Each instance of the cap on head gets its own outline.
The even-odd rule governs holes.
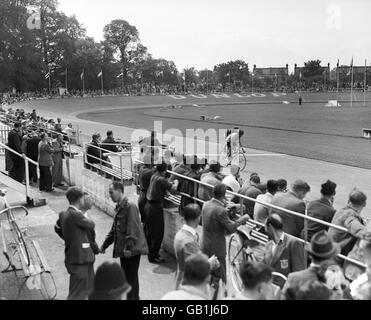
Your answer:
[[[367,197],[363,192],[356,188],[355,188],[350,192],[349,197],[349,199],[350,203],[356,206],[363,206],[366,204],[367,198]]]

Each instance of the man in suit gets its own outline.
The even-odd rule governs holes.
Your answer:
[[[331,222],[336,211],[333,206],[334,198],[336,191],[336,184],[328,179],[324,184],[321,185],[321,199],[309,202],[307,209],[308,216],[318,219],[322,220],[329,223]],[[311,241],[312,236],[316,233],[322,230],[328,230],[328,227],[320,223],[309,220],[307,223],[307,228],[308,232],[307,236],[307,240]]]
[[[141,254],[148,254],[148,249],[142,226],[140,220],[138,207],[124,196],[124,185],[120,182],[114,182],[110,187],[109,191],[112,201],[117,204],[115,209],[116,215],[115,215],[112,227],[103,244],[100,251],[103,253],[112,243],[114,248],[113,253],[113,258],[120,258],[121,267],[124,271],[129,283],[132,288],[128,295],[128,300],[139,300],[139,286],[138,273],[140,262]]]
[[[277,193],[273,198],[271,204],[279,207],[299,213],[304,214],[306,208],[305,203],[303,200],[308,192],[310,191],[310,186],[305,182],[301,180],[296,180],[291,186],[291,191],[284,193]],[[280,215],[284,227],[283,231],[291,235],[296,237],[300,237],[302,230],[304,226],[304,219],[295,215],[276,209],[270,208],[270,214],[276,213]]]
[[[235,232],[239,226],[245,223],[250,218],[247,214],[234,221],[231,220],[228,215],[226,201],[226,194],[227,186],[223,184],[219,184],[214,187],[214,197],[203,205],[202,212],[203,229],[202,238],[202,251],[210,257],[214,255],[217,257],[220,263],[220,267],[213,272],[213,277],[218,283],[220,278],[226,284],[226,236]]]
[[[119,150],[117,146],[117,142],[115,140],[113,136],[113,134],[112,130],[108,130],[110,131],[107,131],[107,137],[106,139],[102,141],[101,146],[103,148],[109,152],[115,153],[120,151]]]
[[[216,163],[211,163],[209,167],[209,170],[201,175],[200,181],[207,184],[214,186],[215,186],[220,183],[221,183],[222,179],[220,173],[222,168],[219,162],[214,162]],[[202,185],[199,185],[198,190],[198,198],[204,201],[209,201],[212,197],[213,193],[213,189],[210,187]]]
[[[52,177],[51,168],[53,165],[53,160],[52,156],[54,152],[54,150],[51,145],[50,140],[46,132],[40,135],[41,140],[38,146],[38,161],[40,173],[39,189],[42,191],[50,192],[54,190],[52,187]]]
[[[69,291],[68,300],[85,300],[93,289],[94,279],[94,270],[95,254],[98,253],[95,241],[95,225],[93,221],[85,217],[81,210],[85,208],[84,199],[84,194],[80,188],[72,187],[65,192],[69,203],[67,211],[61,212],[55,226],[55,231],[65,242],[65,263],[67,270],[70,275]]]
[[[23,182],[25,169],[24,162],[23,158],[11,152],[8,153],[13,164],[10,171],[10,177],[18,181],[19,182]],[[21,129],[21,123],[15,122],[13,130],[9,131],[8,140],[8,147],[17,152],[23,154],[22,146]]]
[[[282,274],[287,277],[289,273],[305,269],[304,247],[303,243],[283,231],[283,225],[281,217],[277,214],[271,214],[266,221],[266,232],[270,240],[265,247],[264,262],[273,268],[277,272]]]
[[[36,131],[32,133],[32,137],[27,141],[26,153],[27,157],[28,157],[36,162],[38,161],[38,145],[41,139],[40,138]],[[30,181],[37,183],[38,179],[37,168],[38,167],[34,164],[29,163],[29,173]]]
[[[297,298],[297,294],[300,288],[308,281],[320,281],[326,283],[325,273],[329,265],[334,264],[334,259],[340,252],[340,248],[337,244],[333,242],[331,238],[326,231],[322,230],[314,235],[313,236],[310,244],[305,245],[305,250],[310,254],[312,262],[307,269],[292,273],[288,277],[283,290],[286,300],[294,300]]]
[[[200,208],[198,204],[188,204],[183,210],[183,216],[185,223],[181,229],[177,233],[174,240],[174,249],[177,262],[176,290],[182,282],[184,274],[185,262],[190,255],[201,252],[200,242],[200,238],[197,232],[197,228],[199,225],[201,214]],[[218,265],[217,257],[214,254],[209,260],[211,269],[215,269]]]

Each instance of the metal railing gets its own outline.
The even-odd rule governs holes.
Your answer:
[[[258,203],[272,209],[275,209],[304,219],[304,221],[312,221],[335,229],[340,231],[349,233],[348,229],[310,216],[280,207],[240,194],[227,190],[227,193],[233,196],[237,196],[240,200],[240,204],[245,200],[253,201],[254,203]],[[194,183],[194,190],[197,190],[197,186],[201,185],[213,189],[214,186],[200,181],[183,175],[169,170],[167,172],[172,175],[176,176],[182,179],[190,181]],[[358,266],[362,268],[366,268],[365,264],[357,260],[349,258],[339,253],[338,257],[342,259]],[[196,197],[192,197],[185,193],[181,192],[177,194],[190,198],[197,202],[204,203],[205,201]],[[265,225],[261,223],[252,219],[248,221],[257,225],[263,226]],[[310,243],[302,238],[295,237],[298,240],[304,244]],[[240,208],[242,215],[243,213],[243,206],[241,204]],[[143,164],[143,162],[139,160],[134,160],[138,163]],[[136,171],[134,175],[139,175]],[[308,231],[304,230],[304,235]],[[134,179],[136,181],[138,180]]]
[[[9,147],[2,143],[0,143],[0,147],[18,156],[19,157],[24,159],[25,167],[25,191],[27,199],[31,198],[32,195],[30,187],[29,170],[29,163],[30,163],[37,166],[35,167],[38,167],[38,163],[33,160],[29,158],[24,154],[21,154],[17,152]]]
[[[84,155],[84,160],[85,164],[92,166],[97,163],[90,163],[88,159],[94,159],[99,160],[99,170],[104,172],[106,168],[115,167],[119,173],[119,179],[123,182],[125,178],[123,173],[126,172],[126,176],[132,176],[133,171],[132,168],[132,156],[131,151],[121,152],[112,152],[104,148],[89,143],[85,144]],[[119,156],[119,165],[114,165],[111,161],[102,159],[103,157],[107,157],[110,155]],[[123,162],[123,157],[130,155],[130,162],[131,170],[124,169]],[[94,156],[88,153],[88,146],[99,150],[99,157]]]

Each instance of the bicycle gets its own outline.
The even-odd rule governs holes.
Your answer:
[[[232,164],[236,164],[240,167],[240,171],[242,171],[246,168],[247,164],[247,153],[245,149],[242,145],[240,145],[238,150],[231,150],[232,155],[229,155],[229,152],[227,144],[225,144],[222,153],[222,158],[226,164],[226,167]]]
[[[14,249],[19,252],[21,257],[23,258],[24,262],[29,267],[31,263],[29,251],[26,243],[24,239],[24,235],[27,230],[21,230],[16,221],[16,219],[13,213],[13,209],[21,209],[26,212],[25,216],[29,215],[28,214],[28,210],[22,206],[10,207],[6,197],[7,190],[0,190],[0,195],[3,199],[5,204],[5,209],[0,211],[0,218],[4,214],[6,214],[10,230],[13,234],[13,238],[15,242],[11,244]],[[10,261],[8,256],[7,258],[9,262]]]
[[[229,274],[234,291],[241,292],[243,289],[243,284],[240,275],[240,266],[246,261],[254,261],[259,262],[263,261],[264,255],[264,250],[265,246],[268,241],[268,237],[263,233],[261,231],[263,225],[253,221],[249,221],[244,225],[239,227],[235,233],[229,238],[227,259],[229,267]],[[284,285],[287,279],[283,274],[276,272],[272,272],[272,283],[274,291],[275,291],[274,296],[279,296]]]

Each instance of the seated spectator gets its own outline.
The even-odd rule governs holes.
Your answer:
[[[225,177],[222,181],[222,183],[229,187],[232,192],[237,193],[239,190],[241,186],[240,181],[241,181],[240,174],[240,168],[238,165],[232,164],[230,167],[230,174]],[[233,197],[234,196],[228,193],[227,194],[227,201],[231,201]]]
[[[277,191],[277,181],[273,180],[268,180],[267,183],[267,192],[264,194],[258,195],[256,199],[257,200],[265,203],[270,204],[273,198]],[[255,203],[254,210],[254,220],[259,221],[257,222],[265,223],[266,219],[268,218],[269,212],[269,207],[265,206],[264,205],[259,203]]]
[[[334,199],[336,192],[336,184],[328,179],[324,184],[321,185],[321,199],[309,202],[307,209],[307,214],[311,217],[319,219],[329,223],[331,222],[336,211],[333,207]],[[307,240],[310,241],[312,236],[319,231],[324,230],[328,231],[328,227],[324,225],[314,221],[308,220],[307,225],[308,234],[307,235]]]
[[[210,276],[210,264],[207,256],[201,253],[196,253],[191,256],[185,261],[183,283],[180,285],[178,290],[167,293],[161,300],[210,300],[211,297],[209,288]]]
[[[76,131],[77,130],[73,129],[72,123],[68,123],[67,127],[65,128],[64,129],[62,132],[65,136],[66,138],[65,140],[70,142],[72,144],[76,144],[77,142]]]
[[[269,300],[272,296],[273,291],[272,280],[272,268],[261,262],[256,262],[246,261],[241,265],[240,270],[240,275],[243,285],[243,290],[234,297],[234,299],[239,300]]]
[[[366,265],[366,272],[362,274],[354,281],[350,285],[351,294],[354,300],[371,300],[371,242],[369,241],[361,240],[360,245],[363,255],[363,260]]]
[[[92,135],[92,140],[88,146],[86,151],[87,155],[87,162],[90,164],[95,164],[95,163],[104,165],[104,163],[100,160],[106,160],[106,157],[103,156],[103,152],[100,148],[100,143],[101,137],[99,133],[96,133]]]
[[[301,180],[296,180],[291,186],[291,191],[284,193],[277,193],[273,198],[271,204],[285,209],[293,211],[298,213],[305,214],[305,203],[303,200],[308,192],[310,191],[310,186],[305,182]],[[281,216],[285,232],[296,237],[300,237],[302,230],[304,226],[304,219],[295,215],[276,209],[271,208],[269,213],[276,213]]]
[[[312,236],[311,243],[306,245],[305,249],[309,254],[312,262],[307,269],[289,274],[283,290],[286,300],[297,300],[297,294],[302,285],[308,281],[320,281],[326,284],[326,279],[325,275],[326,271],[330,265],[335,264],[334,260],[340,252],[340,248],[337,244],[333,242],[331,236],[325,231],[323,230]]]
[[[56,131],[58,133],[62,133],[62,128],[61,119],[59,118],[57,118],[57,122],[54,127],[54,131]]]
[[[287,181],[284,179],[278,179],[277,182],[277,193],[281,192],[282,193],[288,192],[287,191]]]
[[[366,227],[363,218],[361,217],[361,213],[366,204],[367,197],[363,192],[357,189],[353,189],[349,195],[348,203],[346,207],[336,212],[333,218],[332,223],[339,226],[346,228],[348,232],[338,230],[332,227],[329,228],[329,234],[332,236],[333,240],[339,244],[341,248],[341,254],[346,255],[352,250],[358,239],[364,239],[370,241],[371,239],[371,233]]]
[[[200,243],[200,238],[197,232],[197,228],[199,225],[201,214],[200,207],[196,204],[188,204],[183,211],[183,216],[185,223],[181,229],[177,233],[174,240],[174,249],[177,262],[176,289],[178,288],[181,283],[183,279],[184,273],[185,262],[190,255],[201,252]],[[213,269],[218,266],[218,261],[216,257],[212,256],[209,260],[211,269]]]
[[[95,275],[94,284],[94,288],[92,292],[89,296],[89,300],[127,300],[127,295],[131,288],[131,287],[127,281],[125,274],[119,264],[114,261],[106,261],[101,264],[98,268]]]
[[[220,174],[222,168],[219,162],[218,162],[211,163],[209,167],[209,171],[201,175],[201,182],[214,186],[218,185],[222,180]],[[200,185],[198,191],[198,198],[204,201],[209,201],[212,197],[213,193],[213,189],[211,187],[203,186],[205,185]]]
[[[180,186],[178,188],[179,191],[183,193],[188,194],[190,197],[187,197],[183,195],[182,195],[181,199],[180,212],[182,215],[182,211],[184,207],[191,203],[194,203],[194,199],[190,198],[191,197],[195,197],[197,197],[198,193],[199,184],[195,184],[194,182],[189,180],[183,179]],[[191,179],[200,180],[201,176],[200,167],[200,165],[196,163],[190,165],[190,169],[185,175]]]
[[[266,230],[269,240],[265,247],[264,260],[265,263],[270,266],[276,271],[287,277],[290,273],[302,270],[305,268],[304,246],[299,240],[283,231],[283,225],[281,217],[277,214],[271,214],[266,221]]]
[[[244,184],[238,193],[251,198],[256,199],[258,195],[262,194],[261,190],[257,187],[260,183],[260,178],[257,173],[252,173],[250,176],[250,180]],[[243,203],[245,207],[245,214],[249,214],[249,217],[253,218],[255,203],[255,202],[251,200],[243,199]],[[233,202],[238,203],[240,202],[239,197],[235,195],[232,199]]]
[[[332,292],[331,291],[324,283],[317,280],[312,280],[305,283],[298,289],[297,296],[296,300],[331,300],[332,296]]]
[[[106,139],[102,141],[101,146],[101,147],[109,152],[110,152],[114,153],[119,152],[117,145],[117,143],[114,138],[112,130],[108,130],[110,131],[107,131],[107,135]]]

